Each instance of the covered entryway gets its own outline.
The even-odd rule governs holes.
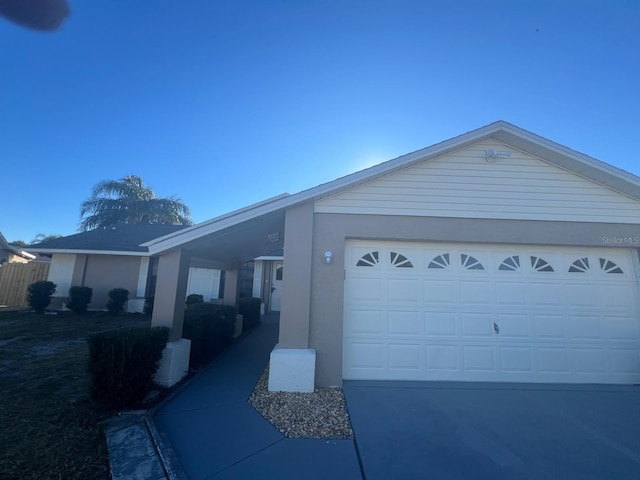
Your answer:
[[[588,248],[466,244],[390,242],[351,240],[346,244],[343,356],[343,378],[348,379],[385,379],[595,383],[640,383],[640,350],[638,286],[636,250],[621,248]]]

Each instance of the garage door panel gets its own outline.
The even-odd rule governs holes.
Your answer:
[[[387,349],[386,344],[382,342],[376,343],[354,341],[348,355],[348,360],[354,369],[379,369],[381,370],[386,367]]]
[[[389,311],[387,315],[388,319],[388,332],[390,337],[396,336],[421,338],[423,335],[420,321],[421,317],[420,312],[416,310],[417,311]]]
[[[529,373],[533,372],[533,360],[532,347],[528,346],[509,346],[505,347],[499,347],[500,362],[501,366],[500,370],[503,372],[518,373]]]
[[[630,316],[626,317],[621,317],[611,316],[607,318],[606,325],[609,339],[617,341],[635,343],[639,343],[640,337],[638,329],[638,323],[635,318]]]
[[[353,301],[381,303],[387,298],[384,289],[386,282],[381,278],[369,278],[355,277],[351,280],[348,294]]]
[[[495,290],[496,306],[515,306],[524,307],[527,302],[527,284],[524,282],[517,282],[513,281],[509,282],[503,281],[497,281],[495,284]]]
[[[531,315],[534,333],[534,338],[544,340],[560,340],[564,341],[568,336],[568,328],[565,320],[562,315],[550,314],[533,314]]]
[[[611,369],[615,374],[640,374],[640,351],[637,349],[610,349]]]
[[[457,322],[456,320],[457,314],[452,312],[433,311],[425,312],[425,330],[427,338],[434,337],[454,337],[458,336]]]
[[[368,310],[352,309],[349,313],[351,321],[346,324],[345,331],[345,336],[356,336],[361,335],[372,336],[386,336],[386,323],[385,312],[380,310]]]
[[[632,309],[634,306],[634,300],[635,300],[632,289],[630,285],[603,285],[600,290],[600,296],[602,300],[602,304],[605,308],[618,309]]]
[[[598,306],[598,301],[600,285],[573,283],[568,283],[564,285],[564,290],[568,305],[578,308],[580,307],[587,308],[594,308]]]
[[[460,312],[460,319],[462,330],[462,338],[477,338],[479,337],[487,339],[493,339],[494,334],[492,318],[491,314],[486,313]]]
[[[571,338],[575,340],[594,340],[599,341],[603,340],[603,330],[601,324],[605,321],[602,317],[591,315],[583,315],[579,316],[569,315],[568,317],[571,328]]]
[[[485,281],[477,280],[479,281],[465,281],[459,281],[460,294],[459,303],[463,305],[489,305],[493,303],[494,294],[493,293],[493,285]]]
[[[350,379],[378,379],[606,383],[640,383],[640,312],[634,250],[621,248],[585,248],[358,241],[348,240],[345,258],[345,282],[343,376]]]
[[[602,374],[606,373],[608,369],[607,360],[607,355],[605,350],[601,348],[574,348],[573,350],[574,368],[576,373],[583,374]]]
[[[560,282],[551,281],[543,283],[536,281],[534,281],[529,284],[528,290],[530,294],[529,306],[533,306],[537,305],[542,306],[546,306],[561,307],[565,302],[564,290]],[[545,273],[548,275],[549,272]]]
[[[536,347],[536,357],[538,370],[542,373],[570,373],[569,353],[567,347]]]
[[[455,305],[457,301],[457,286],[455,280],[425,280],[423,283],[424,298],[425,304],[433,305],[444,304]]]
[[[465,371],[488,372],[496,372],[496,361],[495,348],[492,346],[470,345],[462,345],[463,359],[463,367]]]
[[[421,344],[417,343],[413,344],[397,344],[393,343],[389,345],[389,368],[392,370],[412,370],[418,372],[422,371],[421,352]]]
[[[438,345],[426,344],[426,367],[428,371],[436,372],[439,371],[456,371],[460,370],[459,351],[459,347],[456,345]]]
[[[389,278],[387,283],[388,301],[391,302],[398,302],[414,304],[420,303],[420,284],[419,280],[415,279]]]
[[[531,338],[529,314],[521,313],[495,314],[495,322],[498,329],[497,337],[500,341],[525,340]]]

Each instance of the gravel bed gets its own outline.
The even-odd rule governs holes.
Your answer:
[[[330,439],[349,439],[354,437],[346,407],[342,390],[337,388],[327,388],[317,389],[312,393],[268,392],[268,369],[267,367],[260,377],[252,394],[249,399],[249,403],[268,421],[284,435],[291,438]]]

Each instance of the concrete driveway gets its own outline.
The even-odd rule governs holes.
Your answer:
[[[344,381],[344,391],[356,438],[356,443],[366,480],[413,479],[554,479],[607,480],[640,479],[640,386],[599,386],[433,382]]]

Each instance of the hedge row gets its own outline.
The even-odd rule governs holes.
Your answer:
[[[203,367],[232,343],[237,313],[236,307],[205,303],[193,303],[186,309],[184,317],[183,337],[191,340],[190,366],[197,369]]]

